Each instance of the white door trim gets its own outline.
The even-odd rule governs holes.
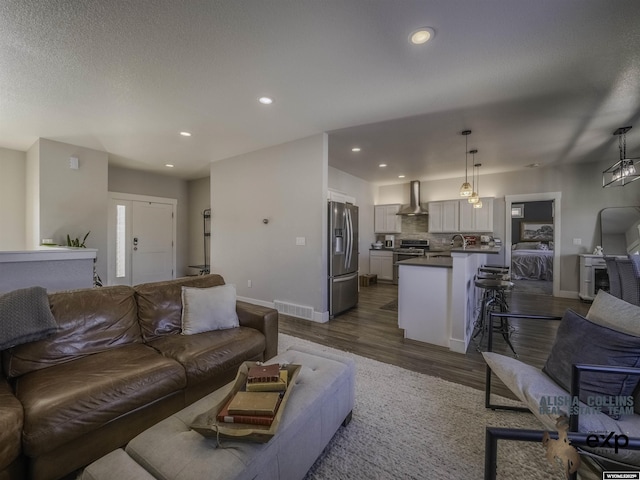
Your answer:
[[[505,239],[504,243],[505,253],[505,261],[507,265],[511,265],[512,228],[511,215],[511,208],[513,203],[518,203],[553,200],[554,224],[554,245],[553,268],[553,296],[572,296],[569,291],[561,294],[560,290],[561,238],[561,192],[546,192],[542,193],[511,195],[505,195],[506,210],[505,229]]]
[[[176,266],[177,262],[176,254],[177,248],[177,199],[126,193],[112,192],[108,192],[108,197],[109,209],[113,200],[137,201],[157,203],[172,204],[173,222],[172,228],[173,232],[173,236],[172,240],[173,244],[172,255],[172,269],[175,277],[177,270]],[[107,273],[107,285],[112,285],[112,278],[113,270],[112,265],[115,261],[115,246],[111,240],[114,234],[112,222],[108,223],[108,237],[107,260],[108,264]]]

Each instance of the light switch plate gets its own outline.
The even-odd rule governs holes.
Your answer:
[[[296,245],[301,246],[305,246],[306,244],[306,237],[296,237]]]
[[[581,245],[582,243],[582,239],[580,238],[573,238],[573,245]]]

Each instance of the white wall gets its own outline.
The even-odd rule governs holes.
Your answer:
[[[26,198],[25,194],[26,176],[26,153],[0,147],[0,250],[21,250],[25,249],[26,209]]]
[[[52,238],[56,243],[65,244],[67,233],[73,238],[79,237],[81,240],[87,232],[91,232],[86,242],[86,247],[98,249],[96,268],[101,278],[106,279],[107,269],[107,215],[108,208],[107,193],[108,171],[108,154],[104,152],[45,139],[39,139],[39,218],[40,238]],[[72,156],[79,158],[79,168],[75,170],[69,168],[69,158]]]
[[[189,198],[187,181],[178,178],[137,170],[115,167],[108,167],[108,191],[113,192],[134,194],[177,199],[176,266],[176,277],[184,276],[192,271],[188,267],[189,235]]]
[[[352,175],[332,167],[328,168],[328,187],[339,192],[356,198],[356,203],[359,208],[359,272],[362,274],[369,273],[369,251],[371,243],[375,242],[374,227],[374,208],[375,198],[378,188],[372,184]]]
[[[40,140],[37,140],[26,153],[26,168],[25,189],[24,193],[25,197],[25,249],[35,248],[41,242],[40,229],[40,150]]]
[[[590,253],[599,242],[599,211],[606,207],[619,206],[640,206],[640,181],[624,187],[602,189],[602,171],[609,166],[607,162],[574,165],[564,165],[523,170],[516,172],[482,175],[479,192],[480,196],[496,197],[494,216],[495,225],[494,235],[505,238],[505,224],[504,195],[510,195],[549,192],[562,192],[561,231],[562,235],[561,244],[562,255],[560,269],[561,275],[560,290],[564,291],[577,292],[579,288],[579,267],[577,254]],[[421,182],[421,201],[425,202],[457,198],[458,192],[462,179],[456,179]],[[378,203],[409,203],[409,191],[408,184],[379,186]],[[579,238],[583,244],[579,246],[573,244],[573,238]]]
[[[317,314],[327,312],[327,210],[326,205],[328,165],[327,156],[327,134],[320,134],[273,147],[211,163],[212,251],[212,272],[221,274],[228,283],[236,284],[238,295],[267,304],[276,300],[312,307]],[[296,237],[305,237],[306,246],[296,246]],[[247,287],[250,279],[253,287]]]
[[[188,181],[188,193],[189,211],[188,215],[189,229],[189,240],[188,259],[189,265],[200,265],[204,264],[204,255],[205,241],[203,235],[204,231],[203,216],[203,211],[211,206],[210,184],[210,177]],[[209,264],[211,260],[209,251],[207,254],[207,260]],[[210,249],[210,239],[206,243],[208,251]],[[198,271],[192,270],[193,274]],[[210,231],[210,222],[208,227]]]

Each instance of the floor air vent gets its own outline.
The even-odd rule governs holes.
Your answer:
[[[313,320],[313,315],[314,311],[312,307],[303,306],[284,302],[280,301],[274,301],[274,306],[280,313],[301,318],[311,320]]]

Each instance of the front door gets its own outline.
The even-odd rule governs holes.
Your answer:
[[[136,285],[142,283],[173,279],[175,274],[175,247],[174,243],[175,203],[165,203],[161,201],[151,201],[124,199],[112,197],[109,212],[109,254],[108,285]]]

